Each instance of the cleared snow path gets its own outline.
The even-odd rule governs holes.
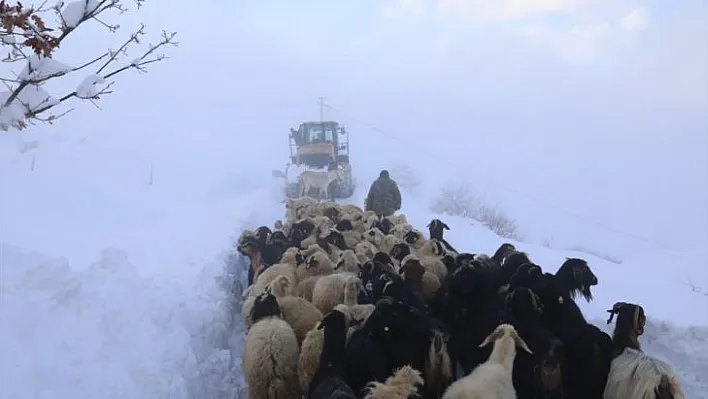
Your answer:
[[[244,331],[240,320],[241,292],[245,285],[246,270],[231,251],[215,254],[213,259],[174,264],[174,270],[146,273],[141,264],[119,249],[107,249],[91,264],[71,264],[65,259],[53,258],[0,242],[0,367],[0,384],[3,388],[3,399],[48,398],[141,398],[229,399],[245,397],[240,358]],[[682,269],[665,269],[666,259],[675,259],[672,253],[618,265],[585,255],[518,244],[542,265],[559,265],[565,256],[580,256],[588,259],[600,278],[595,300],[590,304],[579,302],[588,318],[608,332],[613,327],[604,324],[605,312],[617,300],[635,301],[645,306],[649,319],[642,341],[646,352],[666,359],[675,367],[692,399],[708,399],[708,327],[705,321],[705,298],[690,292],[679,282],[687,275],[698,281],[705,276],[700,270],[686,269],[689,265],[701,265],[704,259],[682,259]],[[283,215],[282,205],[273,199],[271,191],[254,189],[245,200],[233,205],[237,217],[229,222],[235,235],[239,228],[270,224]],[[502,243],[499,238],[468,220],[443,216],[452,229],[447,233],[449,241],[460,246],[489,251]],[[423,205],[408,197],[403,210],[416,226],[423,227],[434,217]],[[627,285],[628,277],[640,275],[653,290]],[[656,289],[674,285],[671,298],[658,298]],[[676,320],[677,326],[659,319]],[[189,219],[181,224],[191,226]]]

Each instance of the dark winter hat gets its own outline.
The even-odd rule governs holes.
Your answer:
[[[379,177],[382,178],[389,178],[389,172],[386,170],[382,170]]]

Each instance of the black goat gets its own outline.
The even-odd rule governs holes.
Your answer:
[[[612,344],[610,336],[595,326],[587,322],[571,295],[576,288],[565,279],[563,275],[559,276],[546,273],[540,277],[540,281],[536,283],[539,296],[543,305],[546,326],[557,336],[562,340],[566,350],[565,360],[567,364],[567,372],[564,376],[564,387],[569,398],[577,399],[598,399],[602,398],[609,371],[612,358]]]
[[[515,246],[509,243],[503,243],[497,250],[491,258],[495,262],[501,266],[504,262],[506,257],[516,251]]]
[[[571,298],[575,298],[576,294],[579,293],[588,301],[592,301],[592,292],[589,288],[598,284],[598,280],[585,260],[578,258],[566,258],[566,260],[561,266],[555,274],[563,283],[566,287],[571,289],[570,294]]]
[[[346,382],[347,375],[345,365],[347,321],[344,314],[336,310],[334,310],[323,317],[318,327],[320,329],[324,329],[324,339],[323,348],[320,357],[319,366],[311,381],[308,394],[308,398],[313,399],[318,399],[339,398],[343,399],[348,398],[356,399],[357,397],[350,386]]]
[[[533,354],[522,352],[518,353],[514,360],[513,381],[519,399],[534,399],[538,398],[551,399],[559,399],[566,398],[562,380],[564,363],[565,349],[561,340],[552,333],[544,326],[542,316],[543,311],[540,299],[533,291],[525,287],[518,287],[506,295],[504,306],[513,316],[517,323],[516,328],[522,338],[532,350]]]
[[[432,219],[430,223],[427,226],[429,230],[430,239],[435,239],[439,241],[449,250],[457,253],[458,251],[445,240],[443,236],[444,234],[444,230],[450,230],[449,226],[445,223],[438,219]]]

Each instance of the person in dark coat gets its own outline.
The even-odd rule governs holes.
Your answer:
[[[371,210],[375,212],[377,216],[388,216],[392,215],[401,208],[401,196],[399,188],[396,182],[391,179],[387,170],[382,170],[378,179],[373,182],[371,186],[365,202],[365,210]]]

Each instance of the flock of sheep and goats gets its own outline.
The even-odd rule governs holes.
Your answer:
[[[237,250],[250,259],[254,282],[244,291],[241,316],[247,329],[243,351],[243,369],[250,399],[353,398],[382,399],[428,398],[457,399],[655,399],[682,399],[685,395],[671,366],[641,351],[638,338],[643,332],[646,320],[642,306],[618,301],[608,312],[616,321],[612,337],[586,321],[574,298],[592,299],[591,287],[599,282],[584,259],[567,258],[555,274],[548,273],[509,243],[502,244],[492,256],[458,251],[442,237],[447,224],[436,218],[428,224],[429,238],[409,224],[404,213],[381,218],[352,204],[342,205],[303,197],[286,200],[286,221],[241,232]]]

